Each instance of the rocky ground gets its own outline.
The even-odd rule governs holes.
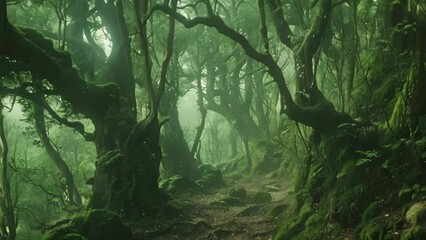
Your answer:
[[[287,196],[293,188],[290,182],[283,180],[271,180],[264,177],[254,177],[249,180],[239,180],[225,179],[225,185],[217,188],[199,189],[188,189],[174,194],[173,199],[169,204],[169,209],[164,212],[146,216],[143,222],[127,224],[132,228],[135,239],[162,239],[166,240],[175,239],[273,239],[280,221],[290,210],[292,204]]]

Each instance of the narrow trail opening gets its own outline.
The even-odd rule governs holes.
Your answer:
[[[174,195],[173,200],[169,201],[170,208],[153,215],[147,215],[142,222],[129,224],[133,230],[136,239],[205,239],[273,239],[280,221],[288,214],[293,204],[289,195],[293,189],[293,184],[290,180],[278,179],[272,180],[259,176],[255,176],[250,179],[236,180],[225,178],[225,185],[221,188],[198,190],[191,190]]]

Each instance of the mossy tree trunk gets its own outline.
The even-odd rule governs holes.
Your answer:
[[[177,79],[177,75],[171,77],[171,88],[167,91],[163,97],[161,105],[160,113],[165,116],[167,116],[171,119],[164,125],[164,139],[162,144],[164,155],[162,165],[166,172],[168,177],[175,175],[179,175],[191,178],[197,178],[197,168],[199,164],[190,150],[185,138],[184,133],[179,118],[179,114],[177,106],[179,95],[178,91],[179,88]]]
[[[397,65],[397,74],[401,85],[398,97],[392,112],[389,122],[392,131],[402,136],[412,136],[416,133],[420,117],[426,114],[426,96],[423,92],[426,87],[426,17],[411,12],[416,18],[410,20],[409,14],[400,20],[392,19],[395,24],[400,23],[402,26],[395,25],[394,41],[398,46],[398,50],[403,53],[408,53],[410,63],[408,69],[401,69],[401,65]],[[409,30],[411,25],[411,31],[403,33],[397,27],[407,27]],[[398,7],[403,10],[408,12],[408,6],[400,4]],[[404,44],[409,41],[412,44]],[[399,18],[404,16],[394,16]],[[412,5],[411,9],[415,8]]]
[[[53,92],[71,105],[74,112],[79,113],[92,121],[95,127],[94,140],[99,158],[96,164],[96,170],[93,183],[93,193],[88,208],[107,208],[128,216],[141,215],[149,206],[161,203],[167,198],[162,197],[157,185],[161,155],[161,150],[159,144],[159,133],[161,125],[157,118],[158,104],[161,98],[161,88],[165,83],[165,75],[168,65],[168,61],[164,61],[160,83],[160,91],[154,92],[153,88],[149,90],[152,110],[147,118],[138,123],[134,113],[135,109],[130,90],[118,84],[112,83],[100,86],[89,83],[80,77],[76,70],[72,68],[70,55],[53,49],[53,44],[39,33],[28,28],[24,33],[6,21],[2,27],[2,37],[1,41],[3,47],[2,58],[13,59],[7,64],[16,65],[19,70],[29,71],[39,76],[32,81],[47,81],[52,87]],[[116,6],[121,29],[116,30],[125,32],[122,11],[121,1],[118,1]],[[11,94],[21,92],[21,96],[30,98],[39,92],[22,92],[23,88],[9,89]],[[130,76],[128,71],[124,69],[125,72],[116,71],[114,76],[122,80],[121,76]],[[146,40],[146,30],[141,26],[140,15],[138,17],[141,36]],[[126,36],[119,45],[121,49],[127,49],[128,39]],[[169,35],[168,46],[173,44],[173,33]],[[128,86],[134,86],[130,78],[124,78],[131,81],[122,83]],[[84,131],[84,125],[78,125],[75,130]],[[129,55],[116,53],[127,60]],[[148,85],[152,85],[153,79],[146,79]],[[148,53],[145,41],[144,51]],[[170,48],[167,54],[171,55]],[[128,62],[124,61],[127,67]]]

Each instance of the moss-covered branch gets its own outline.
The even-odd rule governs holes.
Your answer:
[[[5,35],[3,41],[5,48],[4,53],[9,58],[21,62],[29,67],[32,72],[47,80],[53,87],[56,92],[66,101],[70,102],[74,109],[78,112],[93,120],[97,120],[102,119],[111,101],[117,101],[118,97],[114,96],[117,89],[112,86],[101,87],[86,83],[84,79],[80,78],[78,74],[72,67],[68,55],[54,49],[50,41],[46,39],[39,33],[34,30],[30,31],[26,28],[24,32],[9,23],[6,23],[4,30]]]
[[[18,96],[31,101],[37,104],[45,109],[50,115],[54,119],[63,125],[69,127],[73,129],[79,133],[88,141],[94,141],[94,135],[85,131],[85,127],[82,123],[78,121],[74,122],[60,116],[46,101],[43,97],[35,93],[30,93],[26,90],[28,86],[23,85],[13,89],[2,86],[0,86],[0,92],[5,95],[9,95]]]

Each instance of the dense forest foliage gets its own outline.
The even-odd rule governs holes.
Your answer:
[[[426,89],[426,0],[198,0],[0,0],[0,170],[0,239],[136,240],[141,239],[390,239],[426,239],[426,94],[421,92]]]

